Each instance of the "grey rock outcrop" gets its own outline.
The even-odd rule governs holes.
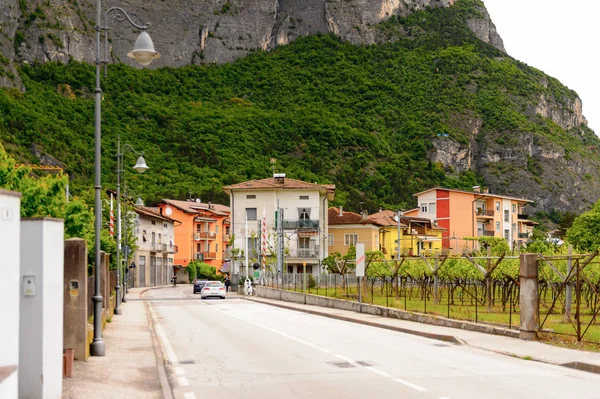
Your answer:
[[[505,53],[504,43],[491,19],[490,15],[484,7],[478,7],[481,17],[467,20],[467,24],[473,33],[482,41],[490,44]]]
[[[102,6],[104,10],[118,6],[132,13],[134,20],[140,23],[151,21],[152,25],[149,31],[162,57],[151,65],[155,68],[165,66],[178,67],[191,64],[227,63],[256,51],[266,51],[288,43],[303,35],[333,33],[355,44],[372,44],[385,40],[378,37],[376,25],[394,15],[404,16],[427,7],[451,7],[455,0],[197,0],[160,0],[149,2],[134,0],[108,0]],[[67,61],[72,59],[91,63],[95,61],[95,12],[96,4],[94,0],[27,0],[25,10],[20,10],[19,0],[0,0],[6,4],[0,19],[4,34],[0,42],[0,50],[7,59],[22,62],[46,62],[50,60]],[[128,23],[116,23],[117,12],[108,15],[109,60],[135,65],[126,55],[136,40],[137,34]],[[483,18],[470,23],[475,33],[484,40],[503,49],[501,39],[497,35],[486,11],[482,9]]]

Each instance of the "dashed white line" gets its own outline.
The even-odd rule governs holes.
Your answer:
[[[177,378],[180,386],[182,387],[186,387],[190,385],[189,380],[184,376],[178,376]]]
[[[188,392],[184,393],[184,399],[196,399],[196,396],[194,392]]]
[[[391,378],[392,376],[389,374],[383,371],[377,369],[371,366],[366,366],[364,368],[374,373],[387,378]]]
[[[395,381],[404,385],[412,388],[416,390],[424,392],[426,389],[418,385],[412,383],[408,381],[398,378],[394,378],[394,382]]]
[[[185,375],[185,372],[183,368],[181,367],[175,367],[174,370],[176,375],[179,376]]]

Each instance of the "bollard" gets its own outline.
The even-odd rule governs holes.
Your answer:
[[[536,254],[520,254],[520,261],[520,329],[519,338],[527,340],[533,340],[537,338],[537,334],[539,323],[539,318],[538,263]]]

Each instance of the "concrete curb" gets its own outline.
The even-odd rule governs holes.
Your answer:
[[[301,308],[277,303],[268,302],[245,296],[240,296],[241,298],[258,303],[260,303],[291,310],[300,311],[306,313],[359,324],[395,331],[432,339],[451,343],[459,345],[465,345],[466,343],[459,338],[449,335],[430,333],[391,326],[369,321],[356,319],[351,317],[347,317],[314,310]]]
[[[156,333],[153,319],[152,319],[149,308],[150,304],[144,301],[144,306],[148,323],[148,325],[152,339],[153,348],[156,358],[156,364],[158,371],[159,379],[164,399],[174,399],[173,388],[169,381],[164,364],[164,357],[162,345]],[[149,287],[138,294],[141,300],[145,293],[151,290],[162,288],[165,288],[161,286],[156,287]]]

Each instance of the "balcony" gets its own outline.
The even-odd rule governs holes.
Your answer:
[[[217,255],[216,252],[209,252],[203,251],[205,252],[196,252],[195,254],[195,258],[193,259],[201,261],[210,260],[216,259]]]
[[[477,208],[476,213],[478,218],[486,218],[490,217],[493,218],[495,213],[495,211],[494,210],[490,210],[479,208]]]
[[[520,233],[522,232],[518,233],[518,238],[521,239],[525,239],[529,238],[530,234],[531,233],[524,232],[526,233]]]
[[[151,242],[151,251],[156,252],[167,252],[167,244],[165,244],[153,242],[152,244]]]
[[[316,246],[308,248],[304,248],[290,249],[289,254],[287,257],[290,258],[311,259],[315,259],[319,258],[319,247],[317,246]]]
[[[492,230],[478,230],[477,233],[478,236],[482,236],[493,237],[495,234],[496,233]]]
[[[202,232],[198,232],[194,233],[194,239],[195,241],[204,240],[208,240],[206,239],[212,240],[216,239],[216,233],[211,231],[200,231]]]
[[[518,220],[528,220],[528,216],[527,214],[523,214],[519,213],[518,216]]]
[[[283,225],[284,229],[315,229],[315,230],[319,228],[319,221],[317,220],[309,220],[303,219],[305,220],[301,220],[295,221],[285,220],[283,221]]]

